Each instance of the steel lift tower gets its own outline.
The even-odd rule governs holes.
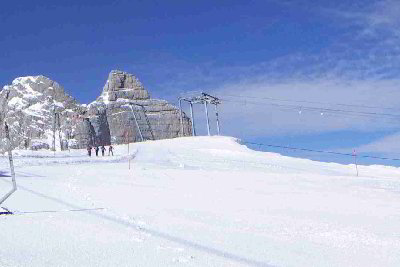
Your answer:
[[[220,126],[218,110],[218,105],[222,103],[219,98],[215,97],[203,92],[190,92],[192,93],[187,93],[183,95],[179,98],[180,116],[181,128],[181,136],[184,136],[183,116],[182,105],[182,101],[189,103],[191,116],[192,126],[192,136],[196,136],[195,121],[194,119],[193,104],[200,104],[204,105],[205,114],[206,116],[207,128],[208,136],[212,135],[210,134],[210,126],[208,108],[208,104],[214,105],[215,109],[217,129],[217,134],[220,135]]]

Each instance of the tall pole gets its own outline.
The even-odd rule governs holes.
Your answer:
[[[182,103],[182,99],[180,97],[179,99],[179,103],[180,113],[180,118],[181,130],[181,134],[182,138],[184,136],[184,132],[183,119]]]
[[[60,117],[60,113],[56,113],[57,125],[58,132],[60,145],[60,150],[63,151],[63,142],[61,132],[61,126]]]
[[[207,126],[208,136],[210,136],[210,128],[209,121],[208,110],[208,106],[207,101],[204,101],[204,103],[206,118]]]
[[[6,138],[8,142],[7,150],[9,159],[10,171],[11,171],[12,183],[13,187],[9,193],[8,193],[0,199],[0,204],[1,204],[8,198],[17,190],[17,186],[15,176],[14,166],[13,162],[12,153],[12,144],[11,139],[9,133],[9,129],[7,123],[5,123],[5,128],[4,128],[6,136]]]
[[[354,161],[356,169],[356,174],[358,178],[359,175],[358,167],[357,160],[357,154],[355,149],[354,148],[353,153]]]
[[[195,125],[193,110],[193,104],[190,100],[189,104],[190,102],[190,109],[192,124],[192,136],[196,136]]]
[[[55,140],[56,124],[56,113],[55,111],[56,109],[54,104],[53,109],[53,142],[52,146],[54,153],[54,157],[55,155],[56,148],[55,145]]]
[[[219,116],[217,106],[217,104],[215,104],[216,119],[217,127],[217,134],[220,135],[220,131]]]
[[[130,169],[130,164],[131,166],[130,161],[131,163],[130,154],[130,148],[129,144],[130,146],[130,141],[129,136],[130,138],[129,133],[129,129],[127,133],[127,138],[128,152],[129,164],[128,169]]]

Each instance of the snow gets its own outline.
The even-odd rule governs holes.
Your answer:
[[[32,99],[37,98],[37,97],[42,95],[42,93],[35,91],[30,85],[30,83],[36,83],[36,82],[39,77],[40,76],[27,76],[25,77],[20,77],[13,80],[12,85],[16,86],[15,89],[25,97],[23,98],[30,98]],[[22,86],[23,90],[19,90],[17,86],[19,85]]]
[[[121,102],[130,103],[130,100],[128,99],[122,98],[118,98],[117,97],[116,102]]]
[[[400,168],[384,166],[359,166],[360,176],[356,178],[354,166],[318,162],[281,156],[277,154],[253,151],[229,137],[190,137],[130,144],[128,153],[127,145],[115,146],[115,156],[88,157],[85,150],[60,151],[55,153],[48,151],[14,151],[19,190],[3,204],[18,214],[0,217],[0,266],[400,266]],[[6,157],[1,158],[0,196],[10,187]],[[23,211],[49,211],[36,213],[20,213]],[[69,211],[83,209],[95,210]]]
[[[106,105],[108,105],[110,103],[109,98],[109,92],[107,91],[103,91],[101,95],[100,95],[98,100],[93,101],[87,105],[85,104],[82,105],[87,106],[89,107],[93,105],[95,105],[95,106],[99,104],[98,101],[102,102]]]
[[[43,107],[46,105],[38,101],[38,103],[32,105],[27,108],[24,109],[23,112],[28,115],[36,117],[44,118],[46,116],[44,116],[45,114],[43,113],[48,113],[49,111]]]
[[[53,99],[53,104],[58,107],[63,108],[64,108],[64,104],[58,101],[54,100]]]
[[[39,77],[40,76],[26,76],[24,77],[19,77],[13,80],[12,84],[15,85],[22,84],[24,85],[30,83],[35,83]]]
[[[8,101],[8,106],[15,109],[21,109],[25,107],[25,106],[29,104],[28,103],[27,101],[21,98],[17,97],[14,97]]]
[[[73,109],[64,109],[64,112],[67,113],[75,113]]]
[[[109,105],[109,93],[110,92],[106,91],[102,93],[101,96],[103,103],[107,105],[108,103]]]

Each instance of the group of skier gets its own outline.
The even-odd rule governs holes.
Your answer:
[[[92,154],[92,148],[95,152],[96,156],[100,155],[99,154],[99,150],[101,150],[102,154],[103,157],[105,154],[106,149],[104,145],[100,146],[102,147],[97,146],[93,147],[89,146],[87,147],[88,155],[90,158]],[[111,144],[108,149],[108,156],[113,156],[113,147]]]

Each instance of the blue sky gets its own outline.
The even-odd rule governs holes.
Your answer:
[[[378,108],[345,107],[356,111],[399,114],[400,110],[392,109],[388,110],[381,107],[397,107],[400,94],[398,87],[400,76],[400,18],[400,3],[392,0],[374,1],[267,1],[66,1],[62,4],[47,0],[13,2],[4,2],[0,11],[0,55],[1,61],[0,84],[5,85],[20,76],[43,74],[58,82],[82,103],[88,103],[98,96],[111,69],[119,69],[136,74],[153,96],[175,102],[180,93],[193,90],[205,90],[227,99],[221,107],[223,133],[241,138],[277,144],[346,151],[356,148],[362,153],[400,157],[399,119],[377,117],[345,116],[335,113],[322,115],[315,109],[344,107],[331,104],[338,103],[373,106]],[[314,111],[304,109],[300,103],[264,100],[269,97],[293,101],[314,101],[323,104],[313,104]],[[252,99],[226,96],[230,95],[259,97],[257,105],[250,103]],[[295,109],[276,108],[276,104],[297,104]],[[204,120],[199,117],[199,133],[204,133]]]

